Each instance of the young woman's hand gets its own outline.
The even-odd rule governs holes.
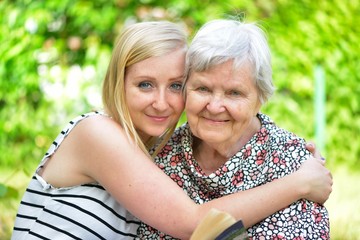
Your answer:
[[[299,179],[300,188],[302,193],[303,198],[322,204],[328,199],[330,194],[332,191],[332,187],[333,181],[331,173],[325,166],[325,161],[320,158],[311,157],[303,163],[298,171],[294,173]]]
[[[311,152],[314,157],[320,160],[326,161],[325,160],[324,156],[323,158],[322,156],[319,150],[318,150],[313,142],[310,142],[306,143],[306,149]]]

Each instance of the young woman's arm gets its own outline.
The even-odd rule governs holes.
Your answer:
[[[323,162],[315,158],[311,158],[303,163],[300,169],[292,174],[273,181],[261,186],[211,201],[208,204],[215,208],[231,213],[236,219],[242,219],[245,227],[249,227],[260,221],[266,217],[289,205],[299,199],[303,198],[317,202],[323,203],[328,197],[332,190],[332,180],[331,173],[323,166]]]
[[[118,201],[133,214],[146,223],[177,238],[189,238],[195,228],[199,222],[212,207],[228,212],[238,219],[242,219],[247,227],[301,198],[322,201],[326,200],[331,190],[331,176],[318,160],[307,161],[300,170],[291,175],[259,187],[227,196],[202,205],[197,205],[168,177],[134,144],[127,139],[121,127],[110,119],[102,116],[97,116],[82,120],[67,138],[68,146],[72,146],[72,155],[76,156],[77,165],[73,172],[81,178],[88,178],[99,182]],[[323,191],[328,193],[319,194]]]

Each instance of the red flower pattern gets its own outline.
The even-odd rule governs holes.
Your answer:
[[[276,126],[267,115],[257,114],[263,126],[244,147],[212,174],[205,175],[193,156],[191,148],[192,144],[190,131],[187,124],[175,131],[174,136],[155,160],[159,167],[175,181],[178,185],[182,187],[193,200],[200,204],[223,195],[239,191],[243,191],[266,183],[291,173],[299,167],[302,161],[306,160],[308,154],[304,147],[304,141],[293,134]],[[329,220],[327,211],[323,206],[306,200],[299,200],[248,229],[249,239],[290,239],[294,240],[313,239],[329,239]],[[150,231],[151,227],[143,223],[138,230],[138,234],[141,239],[159,239],[174,239],[157,231]],[[169,161],[168,154],[172,156]]]

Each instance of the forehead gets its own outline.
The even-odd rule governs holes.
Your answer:
[[[165,71],[170,75],[176,75],[183,74],[184,70],[185,58],[185,51],[182,49],[177,49],[167,53],[159,56],[155,56],[142,60],[127,67],[127,72],[135,72],[138,74],[153,74],[160,73]]]
[[[234,64],[233,61],[229,61],[213,66],[205,71],[197,72],[195,71],[191,73],[189,78],[189,82],[200,82],[204,84],[225,84],[240,85],[249,84],[253,85],[255,82],[252,65],[248,63],[240,64]]]

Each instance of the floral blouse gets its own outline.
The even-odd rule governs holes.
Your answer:
[[[176,130],[172,137],[155,159],[156,164],[187,193],[189,197],[197,203],[201,204],[216,198],[239,191],[247,190],[285,176],[297,170],[310,154],[306,149],[304,140],[287,131],[276,126],[268,116],[258,113],[262,125],[260,130],[252,137],[250,141],[216,171],[208,175],[204,173],[194,158],[192,148],[192,136],[189,126],[185,124]],[[262,221],[248,229],[248,235],[250,239],[330,239],[329,219],[327,210],[324,206],[307,200],[302,199],[268,217]],[[174,239],[143,223],[138,230],[138,236],[142,239]]]

